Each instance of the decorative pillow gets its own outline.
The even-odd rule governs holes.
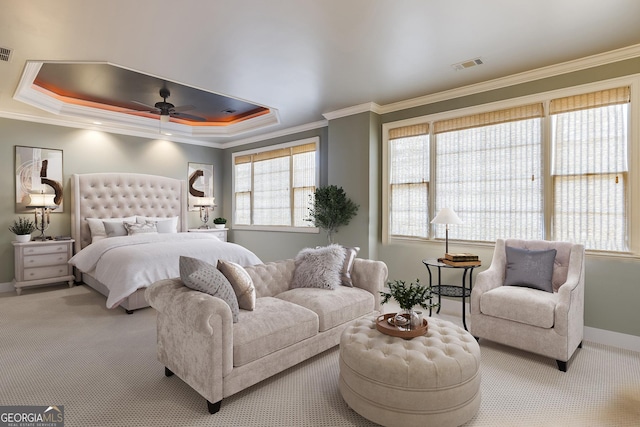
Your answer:
[[[93,239],[97,237],[107,237],[106,231],[104,226],[104,222],[112,222],[121,223],[125,221],[129,222],[133,222],[136,220],[134,215],[130,217],[120,218],[103,218],[105,219],[97,218],[85,218],[89,226],[92,238]]]
[[[144,223],[148,221],[155,222],[156,224],[158,234],[159,233],[177,233],[178,220],[177,216],[166,218],[168,217],[152,217],[136,216],[136,222],[140,223]]]
[[[238,322],[239,310],[238,301],[231,285],[224,275],[214,266],[204,261],[195,258],[180,256],[179,262],[180,276],[184,285],[190,288],[213,296],[221,299],[229,305],[232,315],[233,323]]]
[[[345,258],[345,251],[343,247],[337,244],[333,244],[328,246],[316,248],[306,248],[300,251],[295,259],[295,268],[291,288],[311,288],[334,289],[341,285],[341,274]]]
[[[128,222],[124,222],[123,224],[129,236],[139,234],[158,234],[158,232],[155,221],[147,221],[144,223],[140,223],[136,222],[132,223]]]
[[[108,221],[103,221],[104,228],[106,233],[106,237],[127,236],[127,231],[125,227],[124,222]]]
[[[532,288],[548,292],[553,292],[552,279],[554,263],[556,255],[556,249],[535,251],[505,246],[507,265],[504,286],[519,286]]]
[[[229,261],[219,260],[216,267],[221,271],[230,283],[233,288],[238,301],[239,308],[246,310],[252,311],[255,309],[256,299],[256,290],[251,278],[245,269],[240,265]]]
[[[352,283],[351,273],[353,266],[354,261],[360,249],[359,247],[344,247],[345,253],[345,259],[342,267],[341,274],[341,284],[344,286],[353,287],[353,281]]]

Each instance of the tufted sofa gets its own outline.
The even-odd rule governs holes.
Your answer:
[[[223,300],[185,287],[179,279],[162,280],[148,287],[145,295],[151,306],[157,310],[157,345],[158,357],[165,367],[165,375],[170,376],[175,374],[206,399],[210,413],[218,412],[224,397],[230,396],[338,344],[342,332],[352,321],[380,309],[380,292],[385,284],[388,272],[384,262],[355,258],[351,275],[354,287],[340,286],[334,290],[311,288],[289,289],[295,269],[294,259],[267,263],[245,268],[252,280],[256,290],[256,308],[252,311],[240,310],[239,321],[233,324],[231,310]]]

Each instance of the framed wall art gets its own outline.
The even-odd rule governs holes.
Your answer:
[[[20,146],[15,146],[15,213],[24,213],[34,210],[26,208],[30,201],[29,194],[43,194],[52,195],[54,203],[58,206],[52,212],[63,212],[62,194],[63,182],[63,150],[54,149]]]
[[[213,179],[213,165],[209,164],[195,163],[188,162],[188,183],[187,181],[189,195],[188,200],[188,209],[191,211],[196,211],[200,209],[195,206],[197,198],[214,198]]]

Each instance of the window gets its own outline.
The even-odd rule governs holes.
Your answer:
[[[314,139],[270,147],[266,150],[233,154],[234,175],[234,225],[277,227],[311,227],[311,223],[306,221],[311,195],[315,192],[317,178],[316,163],[318,140]]]
[[[629,125],[631,89],[627,86],[559,98],[538,96],[536,101],[527,104],[462,116],[416,120],[405,126],[387,125],[387,195],[388,199],[387,228],[389,237],[444,239],[445,228],[432,226],[429,221],[443,207],[453,208],[465,223],[448,228],[450,239],[485,242],[509,237],[571,241],[583,243],[588,250],[630,252],[629,238]]]

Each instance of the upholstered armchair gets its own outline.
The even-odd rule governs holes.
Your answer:
[[[566,372],[567,363],[577,348],[582,346],[583,332],[585,258],[583,245],[564,242],[534,240],[498,239],[490,267],[477,275],[471,297],[471,314],[470,331],[477,339],[482,338],[555,359],[560,370]],[[544,268],[550,264],[539,257],[546,256],[549,261],[549,249],[556,249],[555,258],[551,255],[552,267]],[[545,275],[545,269],[551,277],[551,283],[540,285],[540,275]]]

